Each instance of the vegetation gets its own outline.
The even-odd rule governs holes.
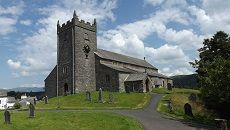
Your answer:
[[[140,124],[135,120],[131,118],[113,113],[99,112],[63,112],[57,111],[55,112],[38,112],[34,113],[36,114],[35,118],[28,118],[28,113],[26,112],[11,112],[11,124],[4,125],[4,124],[1,125],[1,129],[6,130],[32,130],[30,129],[37,130],[93,130],[91,129],[100,130],[100,129],[107,130],[115,129],[118,130],[141,130],[142,128]],[[3,118],[0,118],[0,122],[4,123],[3,122]],[[3,115],[3,112],[1,112],[0,111],[1,115]]]
[[[18,102],[16,102],[13,107],[15,108],[13,109],[20,109],[21,108],[21,104]]]
[[[173,79],[173,85],[179,88],[197,88],[197,74],[192,74],[190,75],[178,75],[170,77],[171,78]]]
[[[98,103],[98,92],[92,92],[92,100],[91,102],[86,100],[86,96],[85,93],[79,93],[74,95],[62,96],[53,98],[48,101],[48,104],[44,104],[43,100],[36,105],[36,109],[58,109],[56,108],[63,109],[137,109],[142,108],[147,105],[150,100],[151,97],[150,94],[146,93],[134,93],[126,94],[128,93],[110,92],[103,92],[103,97],[104,103]],[[109,98],[109,94],[113,94],[114,99],[114,103],[110,103],[108,102]]]
[[[190,102],[188,99],[189,95],[192,93],[196,94],[199,98],[200,93],[199,90],[189,89],[185,89],[173,88],[173,90],[171,91],[169,91],[165,88],[155,88],[153,91],[157,93],[164,94],[165,94],[159,102],[157,109],[157,111],[165,115],[172,117],[189,121],[192,121],[205,124],[214,124],[214,117],[216,116],[214,113],[214,112],[207,110],[204,106],[202,101],[198,99],[196,102]],[[194,116],[194,118],[191,118],[187,116],[185,116],[184,111],[184,104],[187,103],[191,104]],[[167,106],[168,101],[171,101],[172,105],[172,111],[169,110],[168,105]]]
[[[198,85],[201,89],[201,93],[202,99],[207,107],[217,111],[222,117],[230,119],[230,111],[229,113],[230,107],[230,60],[230,39],[229,35],[224,32],[220,31],[219,31],[210,39],[205,39],[203,43],[203,47],[199,49],[200,56],[200,60],[198,61],[197,59],[194,63],[190,63],[196,68],[197,68],[198,78],[199,80]]]

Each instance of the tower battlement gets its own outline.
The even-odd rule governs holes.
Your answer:
[[[64,23],[60,26],[59,22],[58,20],[57,27],[57,33],[60,33],[67,29],[69,29],[71,27],[76,26],[92,31],[96,32],[97,25],[96,24],[96,20],[95,18],[93,24],[91,24],[91,23],[87,21],[87,22],[83,20],[80,20],[76,14],[75,10],[73,16],[73,17],[71,21],[69,20],[65,23]]]

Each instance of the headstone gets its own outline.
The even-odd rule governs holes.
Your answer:
[[[169,100],[167,105],[170,112],[172,112],[172,104],[171,100]]]
[[[46,104],[48,104],[48,96],[46,96],[44,97],[45,103]]]
[[[194,102],[198,101],[197,100],[197,98],[196,94],[192,93],[191,93],[189,97],[188,96],[189,101]]]
[[[227,120],[225,119],[215,119],[217,126],[218,129],[223,130],[228,130],[227,124]]]
[[[98,95],[99,94],[98,98],[98,102],[101,103],[103,102],[102,97],[102,89],[100,87],[99,91]]]
[[[114,103],[114,99],[113,94],[109,94],[109,103]]]
[[[167,85],[167,88],[170,92],[172,90],[172,86],[169,82]]]
[[[33,102],[34,100],[34,105],[36,105],[36,99],[34,97]]]
[[[188,103],[187,102],[184,106],[184,111],[186,116],[187,115],[191,117],[194,117],[192,112],[192,108],[190,104]]]
[[[10,112],[6,109],[4,113],[4,119],[5,123],[4,121],[5,124],[10,124],[11,123],[10,120]]]
[[[31,102],[29,105],[29,117],[32,118],[35,116],[35,111],[34,113],[35,109],[35,108],[33,104]]]
[[[91,92],[87,91],[86,91],[86,100],[91,102],[92,101]]]

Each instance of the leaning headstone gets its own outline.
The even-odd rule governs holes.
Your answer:
[[[172,112],[172,104],[171,100],[169,100],[167,105],[170,112]]]
[[[99,91],[98,95],[99,94],[98,98],[98,102],[101,103],[103,102],[102,97],[102,89],[100,87]]]
[[[33,104],[31,102],[29,105],[29,117],[32,118],[35,116],[35,108]]]
[[[187,115],[191,117],[194,117],[192,112],[192,108],[190,104],[188,103],[187,102],[184,106],[184,111],[186,116]]]
[[[6,109],[4,113],[4,123],[6,124],[10,124],[11,123],[10,120],[10,116],[11,116],[9,111]]]
[[[215,119],[217,125],[217,129],[224,130],[228,130],[227,124],[227,120],[225,119]]]
[[[167,88],[170,92],[172,90],[172,86],[169,82],[167,85]]]
[[[46,104],[48,104],[48,96],[46,96],[44,97],[45,103]]]
[[[109,94],[109,103],[114,103],[114,99],[113,94]]]
[[[86,92],[86,100],[88,101],[92,101],[91,92],[87,91]]]
[[[188,98],[190,100],[188,101],[195,102],[197,101],[197,97],[196,94],[192,93],[191,93]]]

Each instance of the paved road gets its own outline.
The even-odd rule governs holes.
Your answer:
[[[40,110],[43,111],[60,111],[58,112],[67,111],[95,111],[110,112],[114,112],[119,114],[126,115],[132,117],[136,119],[142,124],[144,129],[147,130],[213,130],[212,128],[208,128],[204,126],[192,123],[179,121],[179,120],[167,118],[156,112],[157,104],[160,99],[163,96],[159,94],[153,94],[150,102],[149,106],[148,106],[142,110],[138,109],[140,110]]]
[[[203,126],[186,122],[182,122],[177,120],[166,118],[165,118],[160,114],[157,112],[156,111],[157,104],[160,99],[162,95],[158,94],[153,94],[151,101],[149,105],[149,106],[142,110],[112,110],[115,112],[121,114],[130,116],[137,119],[143,126],[145,130],[210,130],[212,129]]]

